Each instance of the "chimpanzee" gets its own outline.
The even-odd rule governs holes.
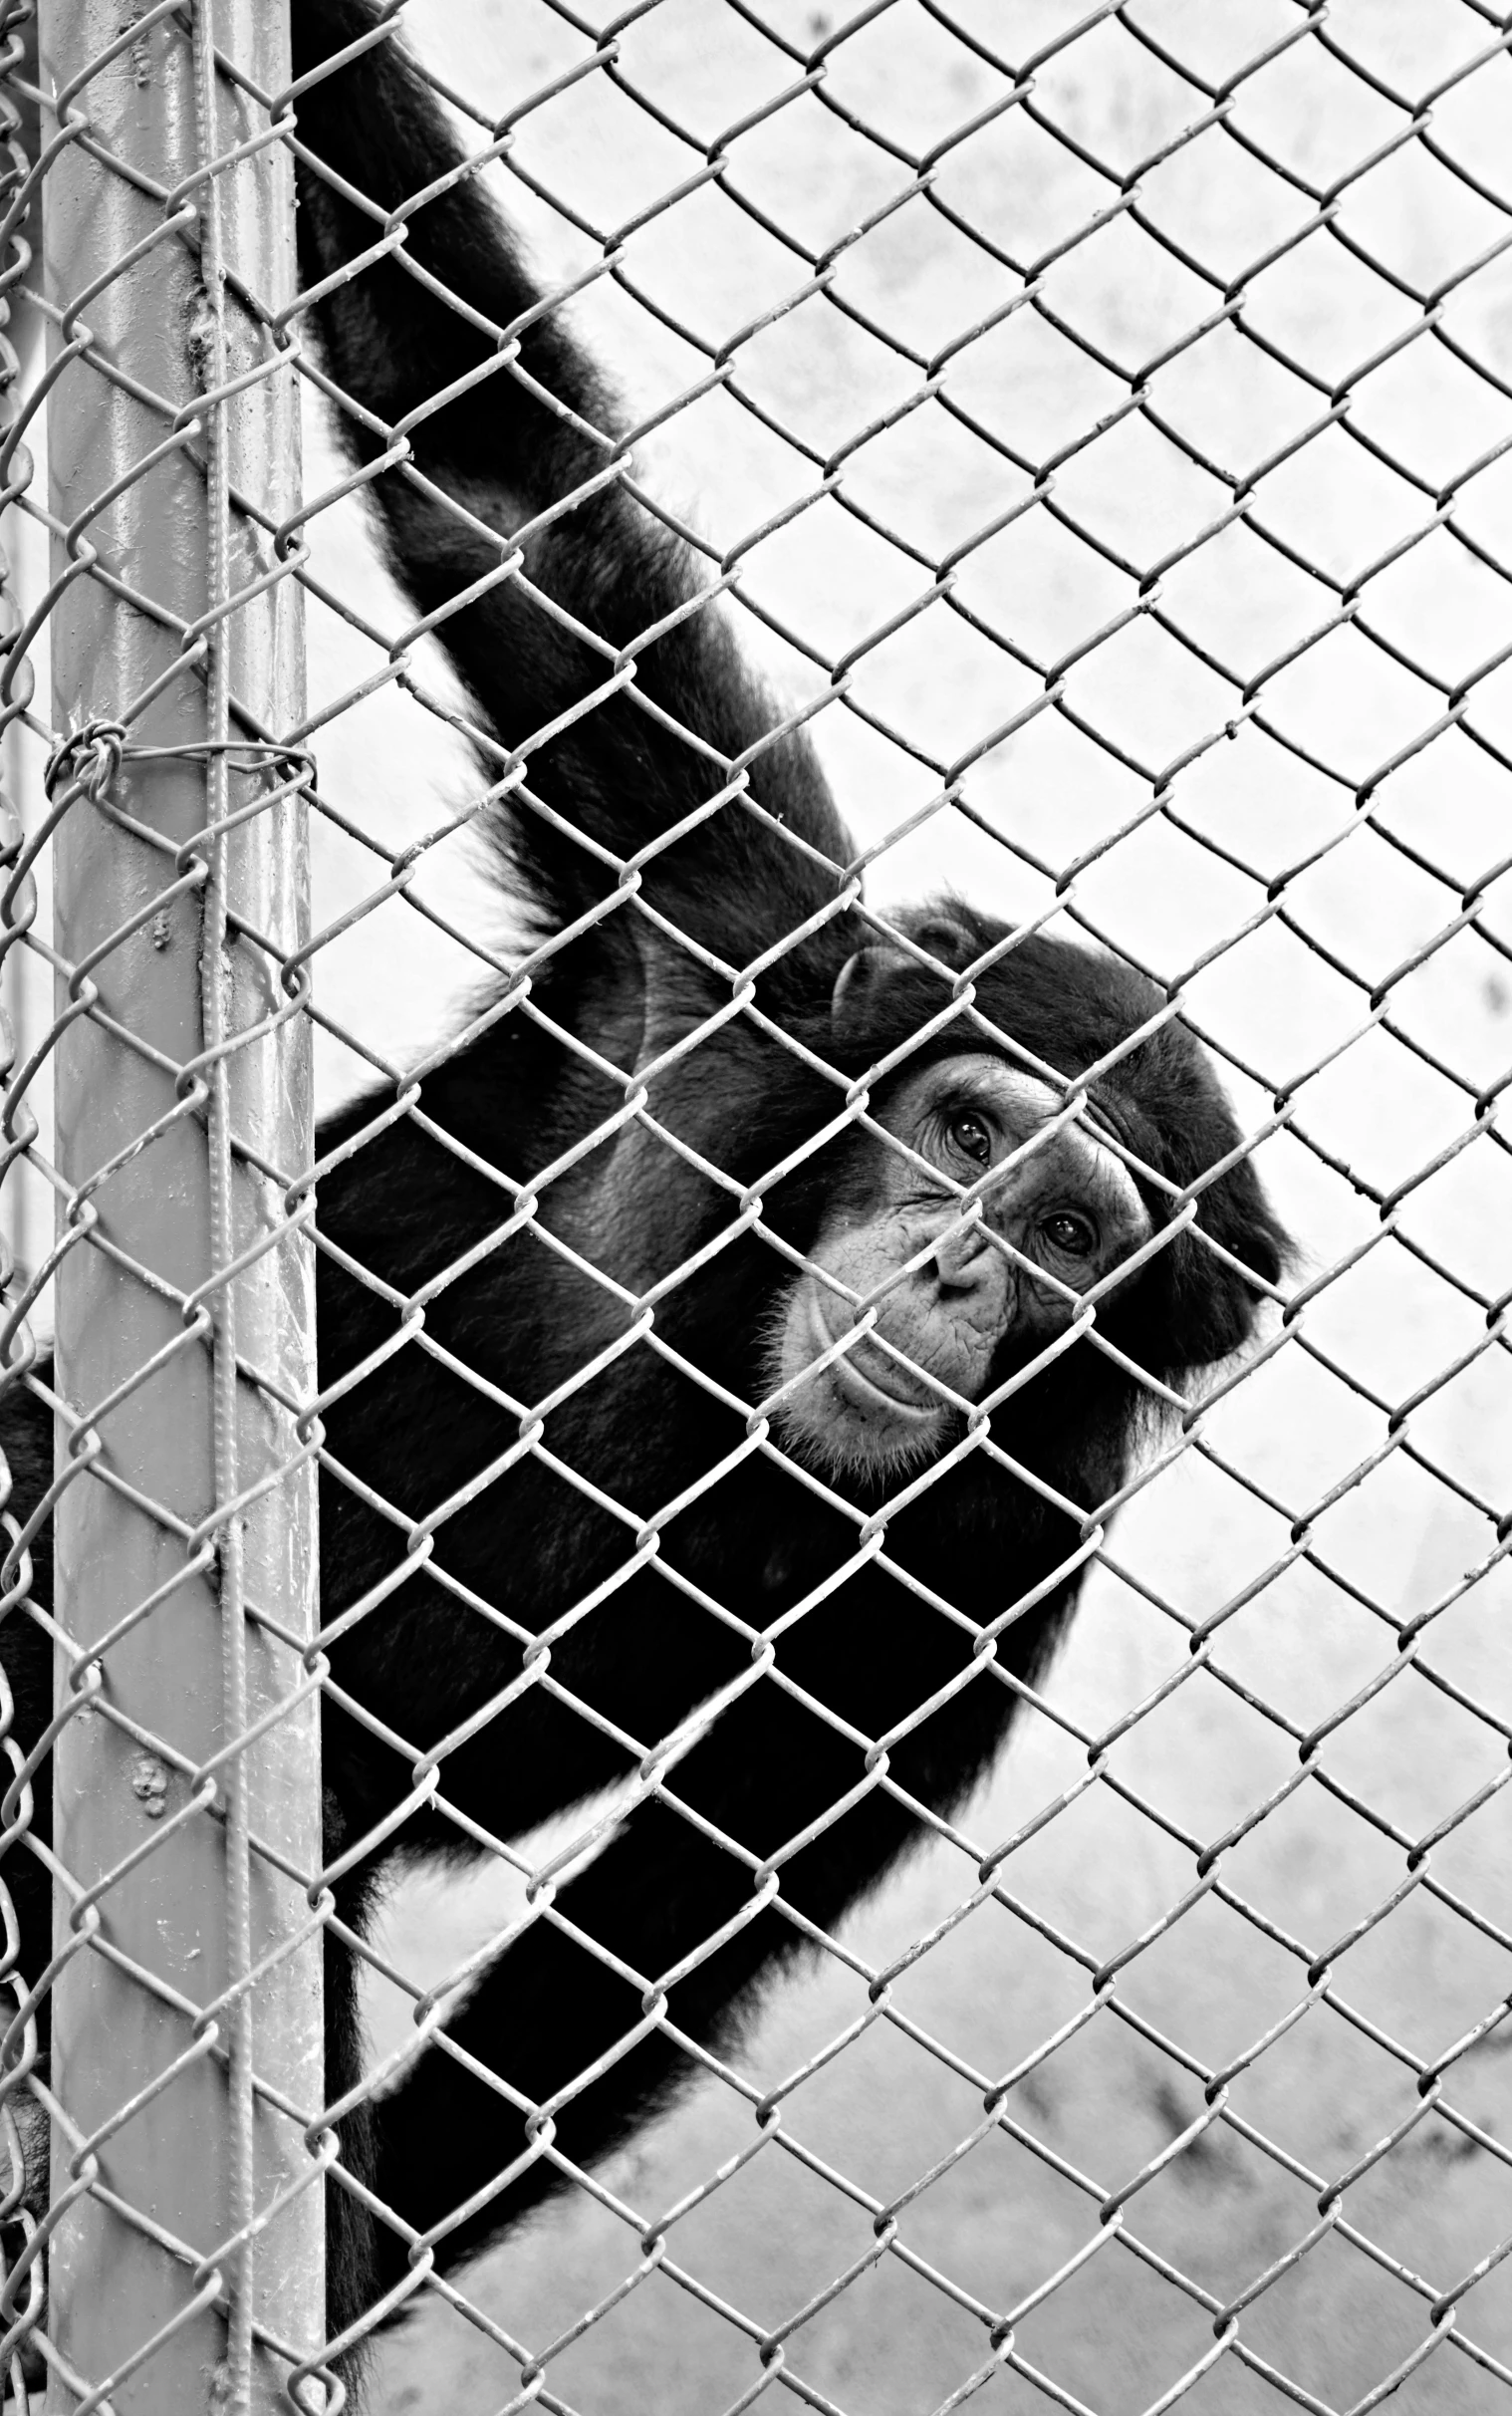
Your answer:
[[[308,317],[393,570],[473,697],[500,878],[532,914],[534,970],[486,999],[407,1105],[370,1093],[319,1135],[319,1335],[326,1422],[321,1555],[332,1673],[323,1743],[333,1864],[376,1839],[337,1883],[339,1923],[361,1935],[398,1855],[462,1863],[637,1771],[613,1839],[481,1977],[392,2094],[341,2117],[344,2165],[450,2264],[474,2251],[659,2107],[781,1965],[840,1919],[981,1776],[1070,1615],[1099,1508],[1121,1489],[1149,1409],[1244,1343],[1287,1250],[1209,1065],[1153,985],[1114,959],[947,901],[881,924],[859,905],[851,845],[803,730],[748,675],[688,544],[639,492],[612,399],[529,273],[432,95],[372,0],[295,0],[300,248]],[[411,2242],[336,2185],[332,2326],[345,2327],[404,2276]],[[332,1940],[330,2101],[361,2076],[353,1955]]]

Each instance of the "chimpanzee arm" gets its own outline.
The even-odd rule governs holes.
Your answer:
[[[537,2108],[607,2055],[610,2069],[553,2113],[554,2145],[577,2165],[595,2163],[631,2133],[697,2069],[664,2027],[644,2024],[642,2001],[658,1982],[752,1906],[758,1886],[749,1864],[712,1841],[682,1814],[653,1799],[636,1807],[611,1845],[557,1899],[563,1925],[543,1918],[496,1963],[445,2026],[451,2042]],[[378,2107],[377,2189],[397,2214],[422,2231],[442,2222],[526,2154],[526,2117],[513,2097],[478,2077],[443,2047],[427,2050],[397,2093]],[[732,2007],[803,1942],[803,1932],[778,1909],[760,1910],[667,1992],[666,2020],[683,2033],[711,2044],[728,2034]],[[857,1780],[861,1761],[810,1723],[779,1719],[742,1771],[740,1749],[758,1739],[727,1735],[724,1721],[702,1755],[724,1761],[719,1808],[741,1843],[774,1825],[772,1751],[789,1770],[795,1745],[811,1781],[825,1763],[833,1801]],[[803,1904],[817,1920],[896,1856],[911,1825],[893,1801],[874,1795],[842,1818],[808,1876],[829,1901]],[[542,2155],[435,2246],[443,2270],[476,2252],[564,2182],[559,2166]],[[405,2269],[405,2244],[382,2226],[376,2253],[384,2288]],[[669,1784],[707,1793],[685,1763]],[[622,1977],[617,1961],[650,1984],[645,1991]],[[574,1930],[605,1950],[596,1955]]]
[[[490,1970],[445,2026],[454,2045],[538,2109],[606,2056],[609,2068],[552,2112],[555,2147],[579,2166],[601,2160],[697,2069],[665,2027],[645,2022],[642,1999],[667,1980],[665,2022],[691,2039],[727,2048],[752,1990],[806,1943],[805,1922],[829,1929],[922,1832],[918,1818],[867,1769],[863,1746],[766,1680],[728,1710],[667,1779],[667,1790],[697,1818],[652,1797],[635,1808],[615,1840],[556,1900],[562,1925],[541,1919]],[[377,2187],[394,2211],[422,2232],[440,2224],[524,2156],[530,2142],[520,2105],[441,2047],[427,2050],[397,2093],[378,2107]],[[910,1793],[941,1806],[958,1798],[994,1750],[1010,1716],[1010,1695],[984,1672],[893,1754],[890,1766]],[[488,2239],[563,2184],[559,2167],[542,2155],[435,2245],[443,2269],[482,2248]],[[385,2288],[405,2271],[405,2244],[385,2226],[377,2252]],[[937,1642],[916,1682],[921,1695],[959,1653]],[[766,1902],[757,1864],[775,1857],[782,1903]],[[783,1852],[812,1827],[819,1834],[786,1860]]]
[[[729,788],[732,767],[749,763],[750,804],[737,794],[647,870],[642,895],[679,928],[729,960],[745,963],[836,897],[850,845],[805,738],[772,734],[780,715],[742,668],[719,605],[695,602],[702,584],[687,548],[627,491],[614,406],[561,320],[543,299],[476,174],[409,210],[402,206],[453,170],[464,156],[428,86],[390,35],[323,78],[320,66],[375,26],[370,0],[297,0],[294,19],[298,96],[301,266],[332,380],[358,408],[340,414],[347,450],[370,463],[402,434],[408,452],[373,482],[394,569],[423,615],[440,615],[436,630],[500,741],[527,747],[529,793],[622,861]],[[616,872],[525,803],[516,812],[509,846],[516,875],[554,919],[570,919],[615,886]],[[617,679],[633,657],[633,675],[545,746],[528,747],[541,729]],[[388,211],[403,214],[405,239],[343,282],[342,271],[382,241]],[[524,572],[511,567],[513,533],[523,529]],[[481,581],[490,583],[460,610],[445,609]],[[847,950],[821,949],[832,974]],[[545,528],[539,516],[568,502]]]
[[[50,1631],[28,1615],[27,1603],[47,1613],[53,1600],[53,1536],[50,1518],[33,1536],[29,1547],[31,1583],[27,1600],[14,1602],[0,1624],[0,1661],[9,1698],[9,1740],[25,1753],[32,1749],[53,1714],[54,1650]],[[19,1380],[0,1395],[0,1442],[10,1482],[2,1507],[19,1530],[27,1524],[52,1481],[54,1470],[53,1414],[45,1401]],[[52,1909],[50,1875],[46,1866],[20,1836],[6,1858],[4,1880],[19,1927],[17,1966],[24,1982],[34,1983],[52,1953]],[[25,1837],[45,1846],[51,1839],[52,1788],[44,1773],[32,1781],[32,1811]],[[52,1383],[52,1363],[43,1360],[37,1371],[44,1383]],[[10,1548],[11,1535],[0,1532],[0,1557]],[[45,2031],[50,2012],[50,2000],[39,2011]],[[8,1786],[13,1772],[5,1763],[0,1786]]]

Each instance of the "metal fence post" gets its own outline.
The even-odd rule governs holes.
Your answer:
[[[125,24],[116,0],[46,0],[41,55],[66,140],[45,185],[49,296],[57,307],[51,432],[55,723],[82,737],[56,761],[59,1164],[66,1181],[58,1290],[58,1383],[76,1424],[59,1439],[59,1501],[60,1705],[79,1703],[56,1747],[57,1852],[77,1897],[57,1915],[53,2082],[74,2136],[54,2141],[54,2200],[74,2199],[51,2243],[52,2332],[66,2367],[119,2410],[285,2407],[288,2367],[321,2339],[321,2169],[303,2134],[321,2099],[320,1932],[305,1891],[320,1862],[318,1701],[302,1658],[315,1616],[314,1472],[296,1410],[313,1389],[313,1283],[295,1182],[311,1158],[309,1019],[281,972],[306,934],[303,766],[276,743],[302,710],[300,594],[270,534],[294,509],[300,475],[295,381],[266,322],[294,292],[292,166],[265,105],[289,80],[287,10],[266,0],[198,0],[194,12],[145,7]]]

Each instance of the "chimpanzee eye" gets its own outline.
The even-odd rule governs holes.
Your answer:
[[[1098,1234],[1090,1219],[1073,1211],[1061,1210],[1044,1219],[1040,1229],[1053,1248],[1065,1256],[1080,1258],[1092,1255],[1097,1248]]]
[[[992,1135],[986,1123],[975,1114],[963,1113],[953,1118],[947,1126],[947,1136],[953,1146],[974,1162],[984,1165],[990,1163],[992,1152]]]

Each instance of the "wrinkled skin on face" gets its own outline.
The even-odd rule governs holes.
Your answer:
[[[1151,1217],[1122,1158],[1098,1132],[1094,1108],[1065,1122],[1066,1102],[1049,1087],[983,1051],[938,1061],[901,1080],[876,1119],[885,1132],[827,1216],[786,1306],[771,1370],[783,1435],[812,1463],[835,1472],[899,1473],[942,1447],[963,1411],[986,1394],[995,1360],[1010,1342],[1015,1360],[1054,1339],[1075,1317],[1082,1297],[1139,1248],[1152,1232]]]

